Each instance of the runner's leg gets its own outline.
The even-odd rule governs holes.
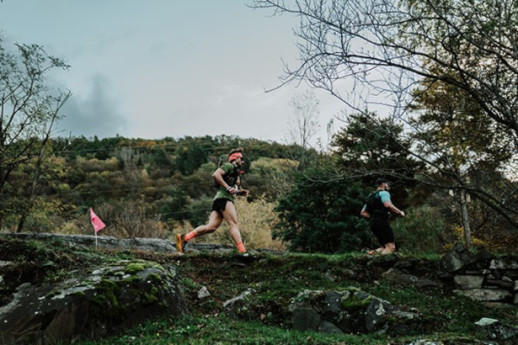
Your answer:
[[[209,217],[209,220],[207,224],[199,226],[190,232],[186,235],[185,236],[185,240],[188,241],[195,237],[202,236],[208,233],[214,232],[221,224],[223,219],[220,214],[216,211],[212,211]]]
[[[234,203],[230,202],[227,202],[226,207],[223,211],[223,215],[230,228],[230,232],[231,236],[234,241],[240,252],[246,251],[242,243],[242,238],[239,229],[237,213],[235,207]]]

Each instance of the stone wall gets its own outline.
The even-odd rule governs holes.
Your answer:
[[[457,246],[443,258],[444,269],[450,273],[454,286],[454,292],[460,295],[466,296],[478,301],[490,303],[497,303],[518,304],[518,256],[514,255],[499,257],[494,256],[488,253],[473,254],[460,246]]]

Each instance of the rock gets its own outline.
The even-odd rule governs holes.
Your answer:
[[[401,284],[405,286],[416,286],[421,288],[428,287],[441,287],[442,283],[438,282],[425,278],[420,278],[416,276],[409,274],[403,272],[396,268],[392,268],[382,274],[382,278],[387,281],[389,281],[397,284]]]
[[[475,325],[480,326],[488,326],[498,322],[498,320],[497,319],[487,318],[483,318],[476,322],[475,321]]]
[[[81,337],[98,338],[117,333],[140,322],[166,313],[174,317],[183,314],[186,310],[185,300],[178,286],[174,268],[165,268],[154,263],[136,260],[134,261],[121,261],[110,266],[99,267],[88,275],[73,278],[50,285],[34,286],[28,283],[20,285],[10,303],[0,308],[0,344],[33,343],[50,344],[66,342],[72,342]]]
[[[457,244],[443,257],[441,262],[443,267],[449,272],[453,272],[457,271],[465,266],[474,262],[477,260],[476,256],[474,255],[460,244]]]
[[[4,268],[5,267],[11,266],[13,263],[12,261],[8,261],[0,260],[0,269]]]
[[[250,316],[248,312],[249,308],[250,297],[255,290],[248,289],[236,297],[231,299],[224,302],[223,306],[227,312],[229,314],[234,317],[240,317],[246,319],[250,319]]]
[[[210,297],[210,293],[206,287],[204,285],[198,292],[197,297],[198,295],[198,299],[203,299],[209,297]]]
[[[85,246],[96,246],[104,248],[129,249],[147,250],[151,251],[166,252],[176,252],[175,244],[170,241],[165,239],[150,238],[118,239],[114,237],[108,236],[74,235],[47,233],[0,233],[1,236],[11,237],[20,239],[33,240],[59,240],[64,242],[68,246],[82,245]]]
[[[369,333],[384,331],[390,327],[397,327],[397,323],[405,323],[419,318],[417,313],[406,312],[384,300],[378,298],[358,289],[352,287],[347,290],[341,291],[330,291],[326,292],[318,290],[311,291],[307,290],[300,293],[290,302],[289,310],[292,314],[292,320],[293,328],[300,331],[313,330],[330,333]]]
[[[382,274],[382,278],[388,281],[405,285],[413,285],[419,280],[416,276],[408,274],[403,273],[403,272],[396,268],[392,268]]]
[[[318,331],[323,333],[330,334],[344,334],[342,330],[340,330],[337,326],[332,323],[326,321],[322,321],[318,329]]]
[[[383,301],[379,299],[374,299],[369,305],[365,312],[365,317],[366,327],[369,332],[373,332],[382,329],[386,322],[387,318],[390,313],[391,307],[389,302]]]
[[[474,323],[483,330],[491,339],[502,340],[508,340],[512,339],[514,340],[518,340],[518,328],[516,327],[504,324],[498,320],[490,318],[483,318],[478,321]]]
[[[456,275],[454,278],[454,282],[457,287],[461,289],[472,289],[479,288],[481,287],[484,280],[484,276],[466,275]]]
[[[502,301],[511,298],[511,294],[506,290],[486,289],[472,289],[468,290],[453,290],[454,293],[465,296],[477,301]]]
[[[329,271],[328,270],[325,274],[325,276],[328,280],[332,282],[336,282],[336,281],[338,278],[337,279],[336,275],[333,274]]]
[[[489,269],[509,270],[514,270],[518,269],[518,261],[511,259],[492,259],[490,265]]]
[[[298,331],[317,330],[319,329],[322,322],[320,316],[312,307],[306,306],[300,306],[293,309],[292,314],[292,320],[293,328]]]
[[[444,345],[444,343],[442,341],[438,340],[434,340],[418,339],[420,340],[415,340],[410,343],[409,343],[405,345]]]

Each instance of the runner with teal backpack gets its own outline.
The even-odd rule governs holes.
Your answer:
[[[368,251],[368,254],[390,254],[394,253],[396,249],[393,230],[390,226],[389,221],[390,211],[403,217],[405,217],[405,213],[392,204],[388,190],[390,189],[389,183],[383,178],[376,179],[377,190],[369,195],[366,199],[360,215],[370,220],[370,228],[380,243],[380,247],[374,250]]]
[[[207,224],[199,226],[185,235],[176,234],[176,246],[178,252],[183,253],[187,243],[194,238],[216,231],[224,219],[230,227],[230,233],[233,240],[239,253],[246,253],[246,252],[239,229],[237,214],[234,203],[235,195],[242,195],[247,196],[249,192],[241,188],[241,174],[244,172],[241,170],[244,160],[241,147],[230,151],[227,157],[227,162],[218,162],[218,167],[212,175],[217,189],[216,195],[213,201],[212,210]]]

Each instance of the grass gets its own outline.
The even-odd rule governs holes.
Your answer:
[[[89,341],[80,343],[84,345],[99,345],[154,344],[158,345],[181,344],[233,345],[237,344],[250,345],[276,345],[280,344],[287,345],[304,344],[327,345],[350,344],[381,344],[383,337],[348,335],[327,335],[315,332],[297,332],[278,327],[267,326],[257,321],[242,321],[230,319],[222,314],[208,316],[187,316],[175,321],[166,319],[147,323],[134,329],[122,336],[108,338],[101,341]]]
[[[166,254],[132,251],[97,250],[51,242],[43,244],[36,241],[8,241],[0,239],[0,259],[16,261],[11,277],[37,277],[35,284],[63,279],[73,271],[80,272],[95,267],[102,262],[139,259],[152,260],[163,266],[173,264],[181,281],[190,314],[174,319],[165,317],[147,322],[116,336],[96,341],[86,340],[75,343],[80,345],[107,344],[331,344],[389,344],[394,345],[405,344],[416,339],[440,340],[446,345],[474,344],[476,339],[485,339],[473,323],[484,317],[499,319],[510,325],[518,325],[517,307],[503,308],[490,308],[464,297],[454,295],[449,288],[428,288],[423,290],[383,280],[380,275],[397,260],[404,260],[430,279],[439,279],[434,275],[440,256],[407,257],[402,255],[385,257],[372,257],[357,253],[333,255],[295,253],[284,255],[259,254],[255,259],[244,259],[239,255],[202,253],[185,255],[180,257]],[[390,338],[380,334],[358,334],[332,335],[313,332],[299,332],[292,329],[288,305],[290,300],[303,290],[344,290],[352,286],[357,287],[404,309],[418,312],[423,320],[422,327],[408,330],[405,334],[394,335]],[[251,308],[245,317],[234,319],[226,315],[223,309],[223,302],[240,294],[249,288],[253,289]],[[197,292],[205,286],[211,294],[208,298],[198,299]],[[139,272],[141,267],[135,264],[131,269]],[[21,283],[13,281],[13,288]]]

